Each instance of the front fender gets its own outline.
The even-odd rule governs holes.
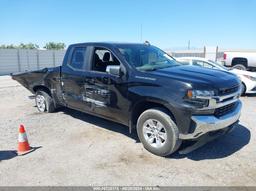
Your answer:
[[[180,132],[184,133],[188,131],[191,119],[190,118],[191,114],[191,110],[184,106],[183,103],[183,97],[177,93],[172,93],[168,91],[170,90],[163,88],[165,87],[153,86],[144,86],[142,87],[134,87],[129,89],[129,96],[131,100],[132,105],[131,103],[129,110],[130,116],[130,121],[133,121],[133,115],[136,110],[140,110],[141,108],[140,107],[144,108],[146,103],[152,103],[152,107],[163,107],[167,109],[170,113],[174,119],[175,122],[180,131]]]

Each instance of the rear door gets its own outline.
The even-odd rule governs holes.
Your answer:
[[[81,46],[77,47],[73,47],[70,51],[71,51],[65,67],[63,67],[62,72],[62,79],[63,97],[68,107],[84,111],[90,110],[90,105],[83,101],[85,93],[84,81],[85,71],[86,66],[88,58],[88,54],[87,47],[85,46]]]

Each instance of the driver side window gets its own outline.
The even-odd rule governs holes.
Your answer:
[[[106,72],[106,70],[107,66],[112,65],[120,65],[120,63],[116,57],[114,56],[110,50],[104,48],[96,47],[94,51],[93,57],[92,70],[95,71],[102,72]]]

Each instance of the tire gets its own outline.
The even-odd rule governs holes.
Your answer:
[[[55,111],[54,103],[52,97],[47,93],[41,90],[38,90],[36,93],[35,97],[35,101],[38,111],[41,112],[51,113]]]
[[[231,68],[235,69],[244,70],[246,71],[247,70],[246,66],[245,66],[242,64],[236,64]]]
[[[145,149],[154,154],[160,156],[167,156],[177,151],[180,146],[182,142],[178,137],[179,137],[179,131],[176,125],[170,116],[161,108],[152,108],[154,109],[149,109],[143,112],[138,119],[137,124],[137,134]]]
[[[242,88],[241,92],[241,96],[244,96],[246,92],[246,87],[244,83],[242,83],[241,87],[242,85],[241,89]]]

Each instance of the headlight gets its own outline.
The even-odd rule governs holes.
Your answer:
[[[196,98],[204,99],[204,98],[206,99],[210,97],[214,96],[214,91],[208,90],[188,90],[187,93],[187,98],[193,99]]]
[[[207,107],[209,104],[209,100],[213,95],[214,97],[214,91],[208,90],[189,90],[188,89],[187,94],[185,97],[185,101],[191,105],[195,106],[199,108]]]
[[[253,81],[256,81],[256,78],[248,75],[242,75],[245,77]]]

